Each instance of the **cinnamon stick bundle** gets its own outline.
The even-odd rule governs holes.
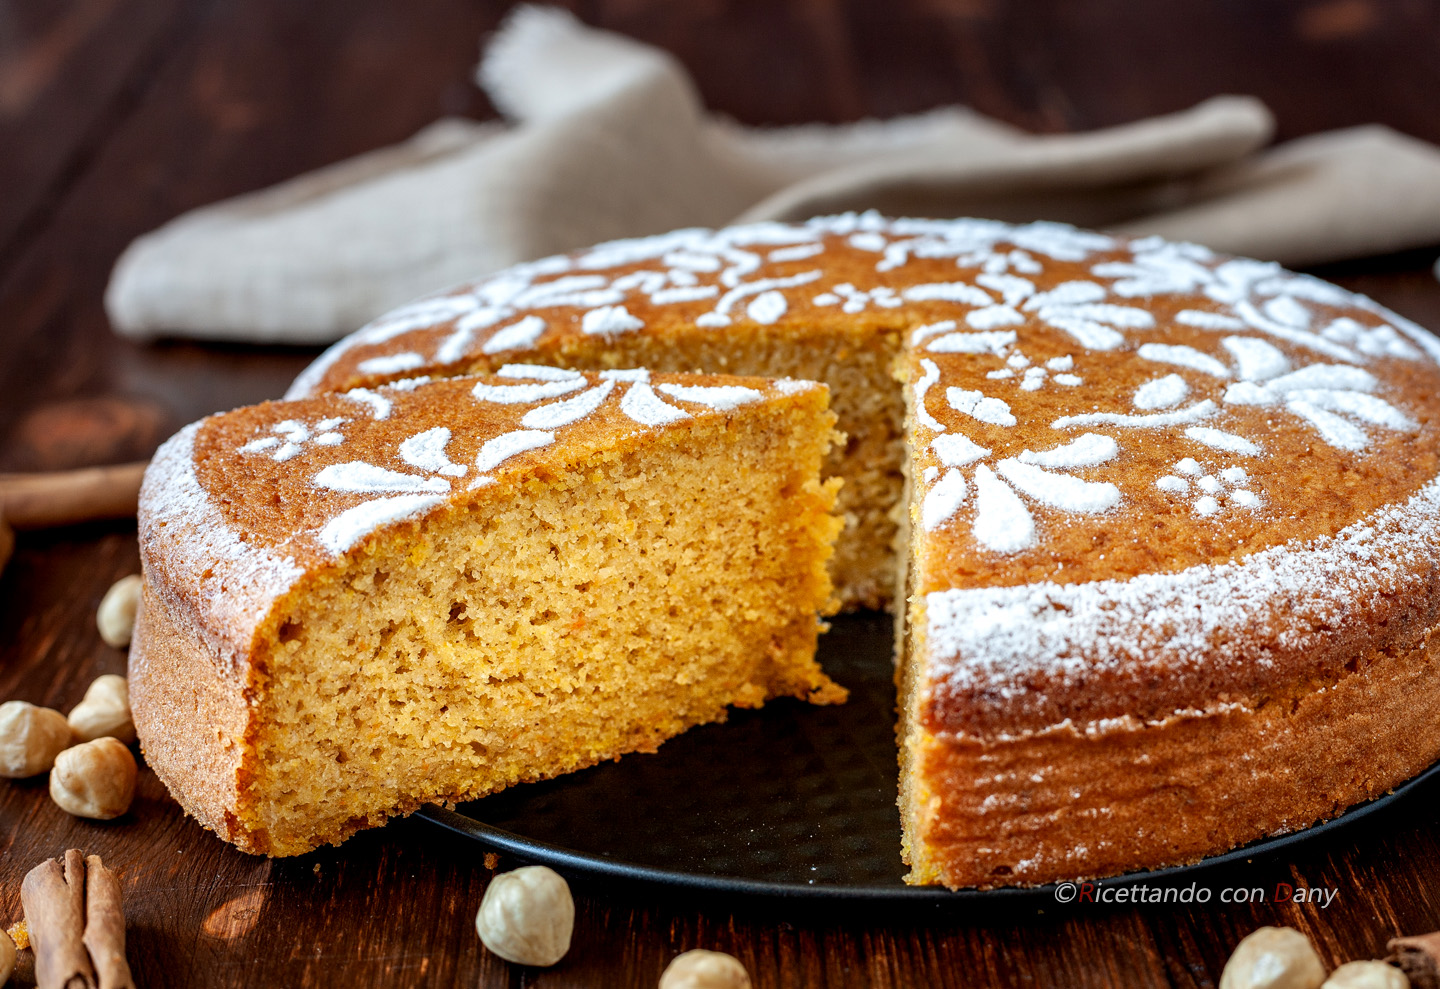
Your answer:
[[[72,848],[66,852],[63,860],[49,859],[34,867],[22,882],[21,897],[34,954],[37,989],[96,989],[95,973],[83,941],[85,918],[84,888],[86,872],[82,853]]]
[[[112,872],[105,867],[99,856],[85,857],[79,850],[69,849],[62,860],[47,859],[29,872],[22,883],[21,898],[35,960],[37,989],[136,989],[125,956],[125,928],[120,887]]]

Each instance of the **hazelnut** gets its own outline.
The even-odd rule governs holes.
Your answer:
[[[1326,977],[1325,969],[1308,938],[1293,928],[1262,927],[1245,937],[1237,946],[1222,972],[1219,989],[1319,989]]]
[[[87,690],[81,703],[71,710],[67,719],[70,727],[78,741],[88,741],[107,736],[115,738],[128,745],[135,740],[135,731],[131,718],[127,681],[124,676],[109,674],[97,678]]]
[[[124,814],[133,800],[138,770],[134,757],[126,746],[115,738],[104,737],[65,749],[56,759],[49,781],[50,795],[59,806],[72,815],[101,820],[109,820]]]
[[[17,951],[15,944],[5,931],[0,930],[0,987],[5,984],[13,972],[16,963]]]
[[[70,727],[59,712],[22,701],[11,701],[0,705],[0,776],[15,778],[29,777],[48,771],[59,754],[72,743]]]
[[[113,584],[103,598],[97,611],[96,622],[102,639],[111,647],[122,648],[128,645],[132,636],[142,585],[142,576],[130,575]]]
[[[747,971],[740,961],[729,954],[702,949],[693,949],[677,956],[666,968],[659,981],[659,989],[750,989],[751,981]]]
[[[559,962],[569,949],[574,923],[574,904],[567,882],[558,874],[545,866],[530,866],[497,875],[488,885],[476,917],[476,927],[483,944],[492,952],[509,961],[523,965],[549,966]]]
[[[1346,963],[1335,969],[1323,984],[1321,989],[1409,989],[1410,983],[1407,977],[1398,969],[1382,961],[1364,960]]]

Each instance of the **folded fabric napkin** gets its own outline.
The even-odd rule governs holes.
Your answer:
[[[116,330],[136,338],[176,336],[261,342],[329,342],[409,299],[526,260],[607,240],[675,229],[875,208],[892,215],[1059,220],[1135,234],[1154,233],[1296,266],[1440,243],[1440,150],[1377,125],[1299,139],[1262,152],[1273,131],[1270,113],[1252,97],[1218,97],[1184,112],[1089,133],[1037,137],[957,106],[882,122],[753,130],[706,113],[688,76],[668,54],[625,37],[589,28],[556,8],[520,7],[486,49],[476,77],[508,123],[443,119],[407,141],[291,180],[276,187],[192,211],[134,242],[117,262],[105,300]]]

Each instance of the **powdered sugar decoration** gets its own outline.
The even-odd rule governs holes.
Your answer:
[[[1046,506],[1068,512],[1090,514],[1106,512],[1122,503],[1121,491],[1112,483],[1091,481],[1054,472],[1061,469],[1095,466],[1118,455],[1118,445],[1110,437],[1089,433],[1067,444],[1037,453],[1026,449],[1019,457],[999,460],[994,469],[983,463],[976,468],[974,479],[978,507],[971,531],[978,543],[995,552],[1007,554],[1030,548],[1036,544],[1036,523],[1020,494]],[[963,504],[967,489],[958,468],[989,455],[990,451],[959,435],[939,435],[931,444],[937,456],[950,470],[928,491],[922,504],[921,527],[930,532],[947,522]]]
[[[834,286],[829,292],[821,293],[812,299],[813,304],[824,307],[839,305],[844,313],[853,314],[862,312],[870,305],[886,308],[896,308],[903,304],[902,299],[887,287],[880,287],[867,291],[859,290],[851,283],[842,283]]]
[[[1138,408],[1146,410],[1171,407],[1180,403],[1189,393],[1189,386],[1183,378],[1175,373],[1143,384],[1136,392],[1133,399],[1134,405]]]
[[[451,438],[451,431],[445,427],[436,427],[409,438],[400,444],[399,453],[401,459],[411,466],[427,471],[453,477],[463,476],[467,469],[464,465],[454,463],[446,456],[444,451]]]
[[[982,422],[1004,427],[1014,426],[1017,421],[1008,404],[1001,399],[985,396],[981,392],[954,387],[948,387],[946,393],[948,404],[955,410],[970,416]]]
[[[788,305],[783,294],[777,291],[771,290],[762,293],[754,298],[747,307],[746,312],[748,317],[758,323],[767,325],[774,323],[782,317],[788,309]]]
[[[927,531],[932,531],[953,515],[963,503],[968,493],[968,486],[961,472],[956,469],[949,469],[939,480],[931,486],[922,503],[921,510],[921,525]]]
[[[588,335],[612,336],[642,329],[644,325],[643,321],[631,315],[624,306],[606,306],[586,312],[582,318],[582,332]]]
[[[1285,374],[1290,368],[1290,361],[1278,348],[1258,338],[1230,336],[1221,341],[1226,350],[1235,358],[1239,378],[1244,381],[1257,381]]]
[[[1243,321],[1223,314],[1201,310],[1185,309],[1176,314],[1175,320],[1177,324],[1212,330],[1237,330],[1244,329],[1245,325]]]
[[[629,417],[642,425],[653,426],[661,426],[676,422],[690,417],[689,413],[663,402],[647,383],[634,383],[626,392],[621,401],[621,410]]]
[[[718,328],[730,325],[732,321],[730,311],[735,304],[743,299],[778,292],[783,289],[797,287],[818,280],[822,274],[819,269],[783,278],[759,279],[752,282],[737,282],[719,300],[713,310],[698,317],[695,322],[698,327]],[[761,307],[762,314],[768,314],[775,308],[771,302]],[[745,269],[754,270],[748,265],[743,265]],[[728,269],[735,272],[741,268]]]
[[[505,433],[488,440],[481,446],[476,458],[477,471],[484,472],[491,470],[513,457],[525,452],[553,444],[555,437],[554,433],[546,430],[518,430]]]
[[[982,447],[963,435],[956,433],[937,436],[930,444],[940,462],[948,467],[961,467],[989,455],[990,449]]]
[[[311,443],[321,446],[336,446],[343,442],[344,436],[336,430],[349,420],[341,416],[321,419],[312,426],[297,420],[283,420],[272,425],[269,430],[272,435],[260,437],[240,447],[238,452],[245,453],[269,452],[272,460],[283,462],[301,454],[306,444]]]
[[[615,387],[615,382],[607,379],[598,386],[589,389],[576,396],[531,410],[520,421],[527,429],[552,430],[575,423],[595,412],[604,403]]]
[[[1212,356],[1189,346],[1146,343],[1141,346],[1138,351],[1139,356],[1144,359],[1194,369],[1213,376],[1222,378],[1229,377],[1230,372],[1224,363]]]
[[[1023,451],[1017,458],[1021,463],[1050,468],[1064,468],[1097,466],[1118,456],[1119,446],[1112,437],[1094,433],[1086,433],[1072,441],[1044,452]]]
[[[421,354],[414,352],[403,352],[392,355],[383,355],[360,362],[357,366],[357,370],[364,374],[387,375],[414,369],[422,366],[427,362]]]
[[[989,331],[987,332],[960,332],[948,333],[932,340],[924,347],[928,352],[935,353],[1003,354],[1006,348],[1014,344],[1018,338],[1015,331]]]
[[[1073,358],[1068,355],[1047,360],[1043,366],[1033,365],[1023,353],[1014,351],[1006,359],[1006,367],[986,372],[986,378],[992,380],[1008,380],[1016,378],[1019,371],[1018,389],[1025,392],[1039,391],[1049,381],[1065,387],[1073,387],[1083,384],[1083,379],[1069,372],[1074,365]]]
[[[364,537],[384,525],[407,518],[417,517],[442,503],[445,496],[433,495],[403,495],[364,502],[339,514],[320,530],[316,538],[322,546],[337,556],[349,550]]]
[[[1034,546],[1036,542],[1034,519],[1021,501],[1009,487],[1003,483],[987,465],[981,465],[976,469],[975,478],[977,497],[977,510],[972,532],[977,541],[991,550],[1003,554],[1012,554]]]
[[[1121,502],[1120,490],[1110,482],[1093,482],[1052,472],[1016,459],[1007,458],[998,462],[997,471],[1018,490],[1045,505],[1070,512],[1089,513],[1104,513]]]
[[[1214,401],[1207,399],[1186,408],[1170,412],[1140,415],[1102,412],[1065,416],[1058,418],[1051,423],[1053,428],[1060,429],[1082,426],[1110,425],[1128,428],[1157,428],[1207,419],[1218,411]]]
[[[477,384],[471,393],[479,400],[510,404],[542,401],[579,391],[578,395],[531,410],[522,418],[521,424],[531,430],[552,430],[576,423],[596,412],[618,386],[625,387],[619,406],[620,412],[641,425],[656,427],[691,418],[689,413],[665,402],[650,384],[649,372],[645,369],[610,369],[599,372],[600,384],[587,388],[586,378],[578,372],[541,365],[506,365],[498,373],[504,377],[516,379],[537,378],[547,383],[539,385],[530,383],[498,386]],[[705,406],[716,411],[726,412],[764,398],[762,391],[742,386],[691,386],[665,383],[658,386],[659,391],[677,400]],[[776,388],[784,392],[814,387],[811,383],[782,382]]]
[[[940,375],[939,368],[932,359],[921,359],[922,377],[915,382],[913,397],[914,417],[920,424],[936,432],[942,432],[947,428],[930,414],[926,406],[926,396],[929,388],[938,382]]]
[[[1418,427],[1411,418],[1382,399],[1368,393],[1378,388],[1379,381],[1364,369],[1352,366],[1312,364],[1290,373],[1279,373],[1290,365],[1272,360],[1257,368],[1252,360],[1251,377],[1228,387],[1223,398],[1228,406],[1265,406],[1280,405],[1312,426],[1324,442],[1343,450],[1360,451],[1369,447],[1370,439],[1364,429],[1345,417],[1391,430],[1410,431]]]
[[[528,383],[515,385],[493,385],[483,382],[477,383],[472,390],[472,394],[477,400],[508,404],[527,404],[561,396],[585,387],[587,381],[579,374],[539,384]]]
[[[1251,479],[1243,468],[1236,466],[1221,469],[1212,475],[1194,459],[1186,457],[1172,465],[1172,473],[1161,477],[1155,483],[1156,488],[1172,496],[1190,499],[1194,513],[1201,517],[1213,516],[1229,506],[1250,510],[1257,509],[1263,505],[1263,499],[1248,488]]]
[[[546,320],[534,315],[527,315],[508,326],[501,328],[488,339],[482,348],[484,354],[495,354],[514,349],[526,349],[533,346],[545,332],[547,325]],[[456,337],[451,337],[442,348],[443,354],[437,352],[436,361],[452,361],[460,359],[468,342],[468,337],[459,337],[463,331],[457,331]]]
[[[757,390],[741,386],[723,386],[719,387],[687,386],[670,383],[657,385],[659,391],[679,400],[704,405],[717,411],[731,411],[742,405],[754,402],[763,398],[763,393]]]
[[[387,397],[373,390],[365,388],[354,388],[342,393],[340,397],[367,406],[371,412],[373,419],[378,420],[387,419],[392,409],[392,403]]]
[[[450,490],[450,483],[438,477],[422,477],[398,472],[359,461],[352,461],[344,463],[328,465],[315,475],[311,482],[317,487],[347,493],[444,493]]]
[[[1174,430],[1202,449],[1241,458],[1265,455],[1264,436],[1245,435],[1245,407],[1268,406],[1298,418],[1321,442],[1355,452],[1367,448],[1377,430],[1413,430],[1415,420],[1382,397],[1378,380],[1362,366],[1371,359],[1440,359],[1440,344],[1405,319],[1360,296],[1268,263],[1218,257],[1203,247],[1148,238],[1132,241],[1121,259],[1094,256],[1117,247],[1117,240],[1056,224],[1010,225],[993,221],[886,220],[874,214],[848,214],[795,225],[765,223],[719,231],[693,230],[605,244],[574,258],[551,258],[512,269],[454,296],[423,300],[364,329],[349,345],[393,340],[392,351],[359,362],[377,373],[404,373],[433,345],[396,338],[450,319],[454,325],[434,353],[440,363],[459,361],[477,346],[488,353],[534,346],[546,330],[545,321],[526,308],[573,306],[585,333],[607,336],[644,329],[633,300],[648,298],[651,305],[700,305],[695,324],[719,329],[741,319],[769,326],[808,303],[856,314],[923,305],[935,321],[909,331],[911,346],[925,355],[969,355],[987,380],[1004,386],[945,388],[948,406],[988,428],[1017,425],[1017,413],[995,387],[1020,393],[1077,388],[1105,372],[1087,367],[1083,352],[1126,349],[1157,366],[1133,393],[1133,408],[1061,407],[1047,416],[1056,430]],[[982,464],[990,478],[982,484],[976,464],[992,451],[938,421],[926,405],[929,392],[944,382],[936,361],[923,356],[912,396],[914,428],[928,430],[937,465],[920,473],[927,492],[946,484],[926,518],[951,517],[968,498],[1006,517],[1019,519],[1028,502],[1079,512],[1118,503],[1098,480],[1036,474],[1095,466],[1117,455],[1116,441],[1093,431],[1055,448]],[[649,427],[682,420],[690,414],[666,401],[692,401],[671,387],[652,388],[645,379],[607,378],[604,392],[567,373],[516,372],[515,383],[477,386],[476,399],[538,406],[525,414],[526,429],[542,430],[578,422],[619,392],[619,413]],[[1157,319],[1143,299],[1178,295],[1177,305],[1156,307],[1176,326],[1190,328],[1191,346],[1145,340]],[[844,282],[826,286],[820,258],[839,241],[850,254]],[[927,280],[886,284],[885,274],[922,258],[930,265]],[[346,396],[371,407],[376,418],[390,414],[382,387]],[[1082,266],[1065,280],[1042,290],[1049,260]],[[1083,348],[1079,369],[1073,356],[1051,356],[1060,333]],[[296,455],[278,434],[262,453]],[[1047,327],[1057,332],[1032,350],[1032,334]],[[937,273],[936,260],[954,264],[953,277]],[[1080,463],[1109,444],[1106,460]],[[856,262],[873,263],[876,278],[867,278]],[[1324,311],[1326,307],[1349,307],[1345,317]],[[1196,485],[1177,474],[1169,484]]]
[[[1185,429],[1184,434],[1191,439],[1215,449],[1250,456],[1260,456],[1263,451],[1259,445],[1241,436],[1210,427],[1194,426]]]

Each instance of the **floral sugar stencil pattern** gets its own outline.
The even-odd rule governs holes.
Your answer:
[[[1004,294],[1003,299],[966,299],[975,307],[961,319],[916,330],[914,344],[924,353],[984,355],[999,364],[985,379],[1008,380],[1019,367],[1033,369],[1018,385],[1024,391],[1041,387],[1045,371],[1035,373],[1017,332],[996,333],[997,325],[1023,325],[1023,310],[1074,339],[1078,356],[1063,358],[1066,367],[1086,368],[1088,353],[1128,349],[1156,371],[1131,394],[1129,407],[1056,416],[1046,424],[1061,432],[1086,430],[1073,441],[987,462],[991,451],[931,414],[926,404],[930,391],[947,377],[933,358],[920,358],[913,400],[917,443],[923,439],[940,465],[925,468],[919,522],[927,532],[955,525],[958,512],[973,495],[975,510],[970,527],[975,542],[992,552],[1009,555],[1036,546],[1040,538],[1030,504],[1079,515],[1104,513],[1123,505],[1126,495],[1113,482],[1075,477],[1067,471],[1101,467],[1152,430],[1177,431],[1194,444],[1225,456],[1226,464],[1212,470],[1185,456],[1150,483],[1204,519],[1229,511],[1258,511],[1266,504],[1242,462],[1267,456],[1265,437],[1238,433],[1230,411],[1255,406],[1285,412],[1323,444],[1358,454],[1371,446],[1373,430],[1414,431],[1415,420],[1379,394],[1383,383],[1363,365],[1378,357],[1414,362],[1426,358],[1419,346],[1434,342],[1410,323],[1334,286],[1260,262],[1219,259],[1205,248],[1151,239],[1131,243],[1132,261],[1103,261],[1090,266],[1091,279],[1065,281],[1040,294],[1032,282],[1009,272],[1015,251],[971,254],[963,260],[980,268],[974,284]],[[1169,294],[1198,294],[1206,307],[1181,309],[1174,323],[1214,334],[1213,348],[1127,340],[1127,332],[1158,328],[1151,314],[1127,303]],[[949,386],[943,393],[947,408],[990,426],[1013,427],[1019,421],[1003,397]],[[1350,316],[1321,317],[1322,307],[1354,309],[1359,304],[1383,320],[1367,325]],[[1034,254],[1022,255],[1029,274],[1037,274]]]
[[[1044,540],[1034,509],[1083,518],[1120,511],[1138,495],[1120,483],[1129,456],[1158,436],[1183,437],[1195,452],[1176,456],[1143,482],[1204,519],[1266,511],[1262,464],[1272,453],[1254,411],[1346,454],[1363,455],[1381,434],[1414,431],[1414,417],[1388,396],[1377,363],[1440,362],[1440,342],[1411,322],[1362,296],[1269,263],[1222,257],[1200,246],[1149,238],[1127,241],[1054,223],[1011,225],[996,221],[891,219],[847,213],[797,224],[763,223],[626,240],[521,265],[464,289],[417,303],[382,318],[338,345],[297,381],[298,394],[318,385],[339,361],[366,373],[422,373],[470,356],[535,352],[565,333],[603,342],[678,324],[694,337],[819,320],[881,321],[901,329],[913,360],[913,442],[928,466],[919,470],[920,524],[927,529],[967,527],[987,553],[1014,554]],[[1116,368],[1136,361],[1154,371],[1119,402],[1104,387]],[[1038,444],[997,444],[995,430],[1049,426],[1060,437]],[[1207,458],[1201,476],[1177,472],[1176,460]],[[638,389],[625,396],[634,409],[651,404]],[[1232,468],[1245,472],[1244,484],[1223,479]]]
[[[558,433],[589,419],[618,393],[617,413],[640,428],[657,428],[694,417],[678,401],[722,413],[764,398],[763,391],[739,385],[708,386],[665,382],[653,385],[646,369],[598,371],[594,381],[581,372],[540,365],[510,364],[501,368],[493,378],[477,381],[467,391],[472,401],[517,409],[518,427],[483,438],[470,462],[451,460],[452,428],[432,425],[399,442],[394,455],[407,467],[403,470],[357,458],[329,464],[315,472],[309,482],[316,491],[371,496],[336,515],[315,532],[315,540],[331,554],[339,556],[381,525],[425,513],[462,489],[476,489],[495,483],[494,471],[515,456],[555,444]],[[350,420],[333,416],[311,423],[291,419],[263,428],[237,452],[285,461],[303,454],[307,443],[338,448],[345,440],[335,429]],[[356,389],[339,396],[365,408],[376,422],[391,418],[395,398],[428,383],[428,379],[408,379],[371,389]],[[775,390],[784,393],[812,387],[811,382],[775,381]]]

